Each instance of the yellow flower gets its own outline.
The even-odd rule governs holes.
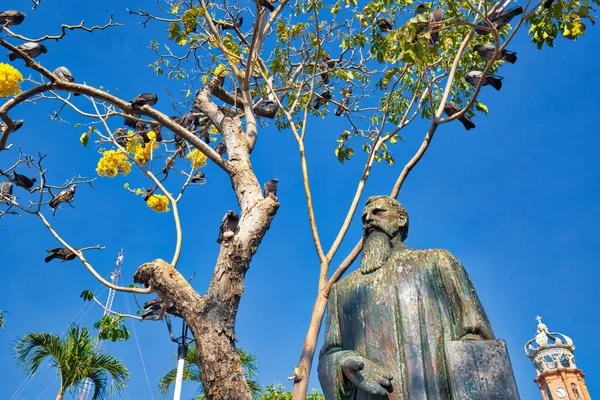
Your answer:
[[[152,131],[148,132],[148,135],[151,139],[150,143],[143,143],[138,136],[132,136],[134,133],[131,131],[127,132],[131,137],[128,137],[125,149],[128,152],[133,154],[135,159],[142,164],[146,164],[151,158],[151,152],[159,147],[155,140],[155,133]]]
[[[98,162],[96,171],[99,176],[105,176],[113,178],[120,172],[125,176],[131,171],[131,164],[128,160],[126,155],[122,153],[118,152],[114,150],[109,150],[104,152],[102,158]]]
[[[167,197],[163,195],[161,195],[153,194],[153,195],[149,197],[147,201],[147,205],[152,209],[157,212],[167,212],[171,210],[168,207],[169,201]]]
[[[11,65],[4,63],[0,63],[0,97],[6,97],[17,94],[21,92],[20,86],[20,82],[24,81],[21,73]]]
[[[205,155],[197,149],[193,149],[186,157],[191,161],[193,169],[197,169],[202,167],[206,165],[207,161],[207,159]]]

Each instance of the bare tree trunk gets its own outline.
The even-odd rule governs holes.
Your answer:
[[[62,388],[61,388],[58,393],[56,399],[57,400],[63,400],[63,397]]]
[[[308,389],[308,383],[315,352],[319,333],[327,303],[327,297],[328,293],[321,291],[317,297],[314,306],[308,331],[305,340],[300,360],[294,374],[293,400],[305,400]]]

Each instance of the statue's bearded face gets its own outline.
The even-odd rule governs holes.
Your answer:
[[[361,272],[364,274],[370,273],[377,270],[386,264],[392,253],[392,239],[397,238],[403,241],[406,238],[408,230],[408,218],[406,212],[398,202],[388,197],[382,196],[369,199],[362,217],[365,235],[365,239],[361,262]]]
[[[399,204],[395,208],[391,199],[384,197],[368,203],[362,216],[364,230],[366,238],[374,232],[380,232],[386,234],[391,239],[395,238],[399,233],[403,233],[399,239],[404,240],[406,236],[408,220],[407,216]]]

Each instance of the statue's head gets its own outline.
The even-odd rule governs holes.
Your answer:
[[[391,239],[397,238],[403,241],[407,238],[409,225],[408,215],[406,211],[398,201],[388,196],[373,196],[368,199],[362,216],[364,232],[366,237],[375,231],[384,233]]]

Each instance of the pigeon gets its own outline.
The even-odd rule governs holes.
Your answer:
[[[233,210],[229,210],[225,215],[222,220],[220,227],[219,234],[217,239],[217,243],[221,244],[223,240],[223,236],[224,232],[234,232],[238,225],[240,219],[237,213]]]
[[[316,99],[313,107],[316,111],[317,110],[323,105],[327,103],[332,97],[331,92],[328,90],[319,95]]]
[[[444,113],[450,117],[459,112],[463,109],[456,104],[452,102],[447,102],[444,108]],[[467,131],[471,129],[475,128],[475,125],[466,114],[459,118],[459,120],[463,125]]]
[[[259,5],[265,8],[270,9],[268,10],[272,12],[276,9],[275,8],[269,0],[258,0]]]
[[[495,46],[491,44],[476,44],[473,49],[479,54],[481,58],[487,61],[491,60],[494,55],[495,50]],[[515,52],[504,49],[499,55],[500,59],[507,61],[513,64],[517,61],[517,53]]]
[[[16,132],[18,130],[23,126],[24,122],[24,120],[17,120],[19,121],[14,121],[14,128],[12,131],[12,132]],[[6,130],[7,126],[4,122],[0,121],[0,133],[4,132]]]
[[[51,254],[45,258],[45,262],[47,263],[56,258],[62,260],[62,262],[69,261],[75,259],[76,255],[75,253],[66,248],[56,248],[54,249],[46,250],[46,251]]]
[[[328,71],[329,69],[326,62],[325,61],[321,61],[318,65],[319,70],[322,71],[318,74],[321,78],[323,83],[326,85],[329,83]]]
[[[12,197],[13,189],[13,183],[10,181],[4,181],[0,183],[0,204],[5,204],[8,202],[7,199],[2,197],[2,196],[7,197]]]
[[[205,175],[204,172],[200,171],[199,171],[192,176],[191,181],[193,183],[197,183],[202,181],[205,179]]]
[[[429,20],[431,32],[431,37],[430,42],[433,44],[437,44],[439,41],[439,28],[441,23],[444,19],[444,15],[442,11],[438,5],[431,13],[429,17]]]
[[[492,23],[496,30],[499,30],[509,23],[512,18],[523,13],[523,9],[521,6],[517,6],[500,12],[494,12],[488,16],[488,20]],[[488,24],[484,19],[476,24],[484,28],[476,28],[475,32],[480,35],[485,35],[491,32],[491,30]]]
[[[73,199],[75,194],[76,186],[78,185],[74,184],[69,188],[60,192],[54,197],[50,200],[49,205],[51,208],[56,209],[57,206],[61,203],[66,202],[70,203]]]
[[[148,128],[147,124],[141,121],[138,121],[135,126],[136,132],[142,139],[144,144],[149,143],[150,139],[147,133],[148,133]]]
[[[276,178],[265,183],[263,189],[264,189],[263,193],[265,198],[268,197],[269,193],[272,193],[274,197],[275,195],[276,197],[277,189],[277,183],[280,181]]]
[[[185,129],[191,132],[195,130],[194,127],[194,123],[195,117],[193,112],[188,113],[174,119],[174,121],[180,125]]]
[[[155,189],[152,185],[145,190],[143,200],[146,201],[151,197],[155,190]]]
[[[36,178],[29,178],[23,175],[21,175],[13,171],[14,178],[13,181],[16,185],[24,188],[28,190],[32,188],[36,181]]]
[[[0,25],[8,26],[11,25],[17,25],[21,24],[24,20],[27,14],[14,10],[8,10],[0,13]]]
[[[135,129],[138,121],[135,118],[140,118],[140,114],[134,113],[132,113],[131,116],[134,117],[134,118],[124,117],[124,125]]]
[[[392,30],[393,29],[393,25],[391,21],[389,19],[385,18],[381,18],[377,20],[377,25],[379,28],[381,32],[388,32]]]
[[[337,110],[335,112],[335,116],[341,116],[346,109],[347,109],[350,97],[349,96],[345,96],[342,100],[338,106]]]
[[[169,170],[171,169],[174,164],[177,154],[176,153],[172,155],[168,157],[167,156],[164,167],[162,171],[163,174],[168,175]]]
[[[201,120],[200,121],[200,117],[197,117],[194,122],[194,127],[195,129],[199,129],[198,136],[203,139],[206,144],[210,144],[211,140],[210,138],[210,134],[209,130],[212,125],[207,117]]]
[[[163,305],[163,300],[159,297],[155,298],[145,302],[144,305],[144,312],[142,315],[142,319],[146,319],[150,317],[157,317]]]
[[[423,4],[419,4],[416,9],[415,11],[415,15],[419,15],[425,13],[427,11],[427,7]]]
[[[132,99],[130,103],[134,106],[139,107],[146,105],[152,106],[156,104],[158,100],[158,96],[156,94],[150,93],[143,93]]]
[[[218,24],[222,31],[223,30],[233,30],[234,28],[235,27],[240,28],[242,25],[243,21],[243,17],[238,17],[240,18],[236,18],[233,22],[233,24],[230,24],[221,22]]]
[[[502,81],[503,77],[492,74],[488,74],[483,78],[482,86],[490,85],[499,91],[502,87]],[[466,81],[473,86],[477,86],[480,80],[482,75],[482,71],[469,71],[465,76]]]
[[[75,83],[75,80],[70,70],[63,66],[61,66],[54,70],[53,72],[57,77],[59,80],[68,82],[73,83]],[[80,93],[74,92],[74,96],[79,96],[82,94]]]
[[[161,142],[163,141],[162,134],[162,125],[159,123],[155,121],[154,121],[150,123],[150,130],[154,132],[155,134],[155,138],[156,142]]]
[[[126,147],[128,134],[126,129],[121,127],[116,129],[113,133],[116,142],[122,147]]]
[[[553,4],[555,0],[547,0],[545,1],[544,1],[543,5],[544,9],[546,9],[550,8],[552,4]]]
[[[175,135],[174,139],[175,143],[175,147],[176,153],[180,153],[180,158],[183,158],[185,155],[185,150],[187,147],[187,143],[184,139],[179,136]]]
[[[223,140],[219,142],[215,148],[215,151],[222,157],[226,154],[228,150],[226,142]]]
[[[32,42],[27,42],[17,46],[17,50],[18,49],[22,51],[31,58],[35,58],[43,53],[47,53],[47,49],[46,46],[40,43]],[[12,53],[8,55],[9,60],[12,61],[16,60],[17,58],[21,58],[21,56],[15,53]]]

